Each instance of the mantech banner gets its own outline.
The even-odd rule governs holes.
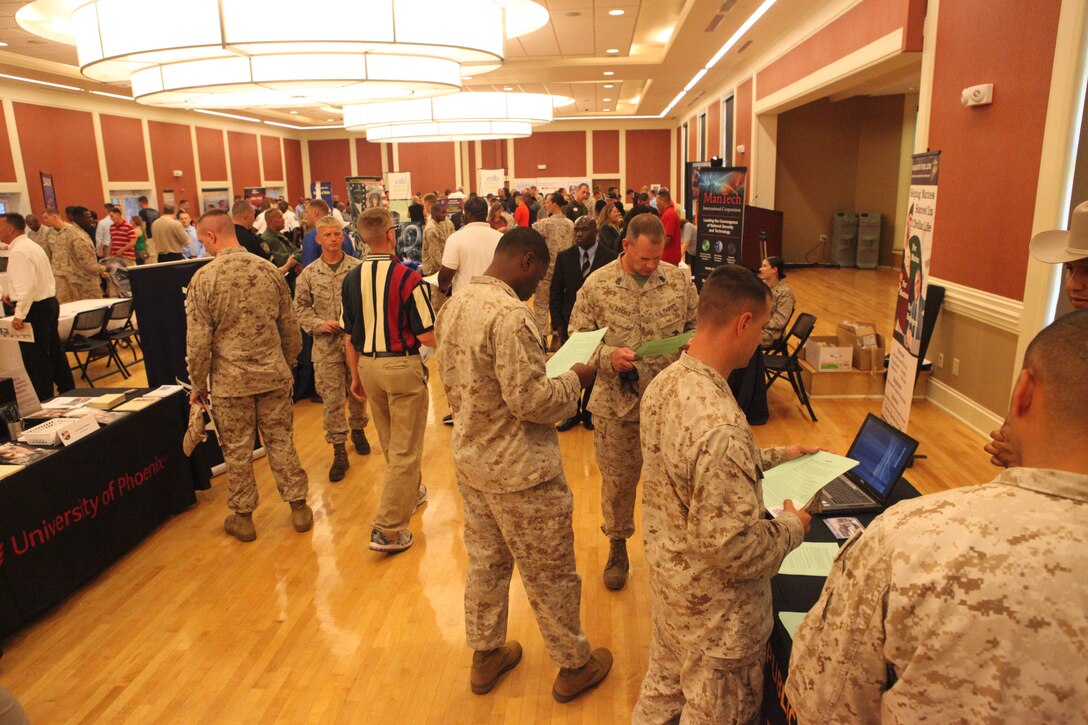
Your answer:
[[[747,167],[710,167],[693,170],[693,174],[698,176],[698,232],[693,272],[694,279],[700,288],[711,271],[722,264],[743,264],[741,252],[747,171]],[[693,175],[693,186],[696,180]]]

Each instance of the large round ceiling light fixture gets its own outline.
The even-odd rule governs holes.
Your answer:
[[[383,103],[344,106],[344,127],[350,131],[366,131],[368,141],[376,142],[389,141],[404,142],[453,141],[514,138],[529,136],[533,126],[553,122],[553,96],[542,94],[487,92],[464,92],[435,98]]]
[[[265,0],[255,6],[246,0],[186,0],[183,22],[168,22],[177,13],[178,3],[165,0],[38,0],[22,8],[16,16],[20,25],[31,32],[75,45],[81,72],[89,78],[106,83],[131,82],[134,99],[142,103],[164,107],[201,108],[293,107],[435,96],[460,90],[462,73],[480,74],[502,66],[505,38],[528,32],[547,22],[548,12],[532,0],[462,0],[453,13],[447,5],[430,0],[324,0],[319,10],[299,8],[297,0]]]

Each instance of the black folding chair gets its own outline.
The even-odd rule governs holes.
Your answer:
[[[127,347],[133,355],[132,365],[144,359],[137,355],[136,345],[142,346],[138,331],[132,322],[133,308],[133,300],[129,297],[113,303],[109,308],[110,312],[106,327],[100,336],[109,342],[113,353],[112,358],[117,360],[121,364],[119,347]],[[110,330],[109,324],[124,319],[124,325]],[[128,377],[127,366],[122,365],[123,370]],[[136,344],[132,344],[134,339]]]
[[[766,372],[768,389],[779,378],[786,376],[798,398],[807,409],[813,422],[817,421],[805,389],[801,373],[802,369],[798,356],[814,329],[816,317],[808,313],[800,313],[783,340],[780,352],[763,352],[763,361]],[[789,344],[791,340],[796,340],[796,345],[791,353]]]
[[[783,354],[786,352],[786,345],[788,338],[788,334],[783,334],[777,341],[762,347],[763,351],[768,353]],[[786,329],[793,317],[796,311],[796,306],[792,311],[790,315],[782,329]]]
[[[93,380],[101,379],[120,372],[125,378],[129,377],[127,371],[114,354],[110,342],[100,337],[109,321],[109,308],[104,307],[78,313],[74,318],[71,332],[64,344],[65,352],[74,354],[77,365],[71,370],[80,370],[82,378],[93,388]],[[118,370],[93,379],[88,375],[88,365],[93,360],[104,355],[118,363]],[[82,353],[86,353],[86,358],[80,359]]]

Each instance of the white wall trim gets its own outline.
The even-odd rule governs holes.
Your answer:
[[[903,36],[903,29],[899,28],[883,37],[819,69],[799,80],[758,101],[753,86],[753,112],[757,115],[779,110],[784,110],[787,105],[798,101],[809,94],[819,91],[860,71],[894,57],[902,54]]]
[[[948,312],[967,317],[1015,335],[1019,335],[1024,303],[1015,300],[931,276],[929,282],[944,287],[946,292],[943,308]]]
[[[397,172],[401,171],[399,159],[399,144],[396,142],[392,142],[392,160],[393,168],[389,171]]]
[[[265,177],[265,173],[263,157],[263,143],[260,134],[256,134],[255,137],[258,155],[259,173],[259,178],[261,181],[261,187],[267,187],[268,183]]]
[[[6,124],[16,176],[16,183],[20,196],[20,210],[23,214],[32,212],[29,194],[29,186],[23,161],[12,99],[5,97],[0,100]]]
[[[455,144],[455,168],[454,189],[461,185],[461,181],[463,172],[462,159],[463,143],[458,140]]]
[[[387,142],[379,142],[380,151],[381,169],[383,179],[387,173],[391,170],[389,167],[389,156],[387,152]]]
[[[627,165],[626,161],[627,151],[626,129],[619,129],[619,172],[620,188],[619,192],[621,200],[625,198],[625,193],[627,186]],[[670,129],[670,181],[675,180],[671,175],[675,173],[675,127]],[[669,188],[676,188],[675,184]]]
[[[919,83],[919,94],[914,149],[915,153],[922,153],[927,151],[929,147],[928,141],[932,102],[940,0],[927,0],[927,10],[923,30],[923,45]]]
[[[354,177],[359,176],[358,157],[357,145],[354,138],[349,138],[350,175]]]
[[[515,149],[514,139],[511,138],[506,140],[507,156],[506,181],[508,183],[515,178],[515,163],[514,159]]]
[[[935,405],[961,421],[985,439],[989,440],[989,432],[1001,427],[1003,421],[1003,417],[980,405],[945,383],[930,375],[928,382],[927,399]]]
[[[150,199],[154,202],[156,202],[155,207],[161,210],[161,202],[158,201],[158,191],[153,158],[149,129],[149,120],[143,117],[141,121],[148,176],[148,180],[151,190]]]
[[[233,202],[234,190],[230,154],[229,139],[227,130],[223,129],[221,133],[225,159],[225,165],[227,173],[227,183],[228,192],[231,197]]]
[[[283,137],[279,137],[279,152],[281,164],[281,168],[283,175],[283,182],[284,198],[290,203],[292,202],[288,188],[286,168],[285,143]]]
[[[197,134],[195,124],[189,124],[191,144],[193,152],[195,183],[194,193],[199,197],[195,200],[198,202],[197,209],[198,213],[203,213],[200,211],[203,207],[202,191],[203,183]]]
[[[91,113],[93,130],[95,141],[96,151],[100,173],[104,201],[109,200],[109,180],[105,153],[104,148],[104,140],[100,116],[99,112],[95,111]]]

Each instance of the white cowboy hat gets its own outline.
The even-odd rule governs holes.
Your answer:
[[[1062,264],[1088,257],[1088,202],[1082,202],[1073,211],[1069,230],[1054,230],[1042,232],[1033,237],[1030,243],[1030,251],[1033,257],[1042,262],[1054,264]]]

